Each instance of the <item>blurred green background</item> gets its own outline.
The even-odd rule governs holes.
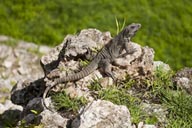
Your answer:
[[[117,29],[115,19],[116,17],[121,24],[125,19],[127,25],[133,22],[138,22],[142,24],[142,28],[132,40],[142,45],[147,45],[155,49],[155,60],[161,60],[169,64],[174,69],[179,69],[186,66],[192,66],[192,0],[120,0],[99,0],[95,1],[71,0],[20,0],[0,0],[0,35],[7,35],[15,38],[34,42],[38,44],[45,44],[50,46],[54,46],[62,42],[62,41],[67,34],[74,34],[85,28],[96,28],[102,31],[110,31],[113,37],[116,34]]]

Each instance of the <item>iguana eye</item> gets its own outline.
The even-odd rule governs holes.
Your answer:
[[[136,26],[131,26],[131,29],[134,29],[135,27]]]

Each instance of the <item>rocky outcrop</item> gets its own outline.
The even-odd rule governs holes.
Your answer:
[[[51,83],[52,79],[66,76],[73,73],[80,71],[84,65],[88,64],[89,62],[104,45],[110,41],[111,37],[109,32],[103,33],[95,29],[89,29],[87,30],[83,30],[77,35],[68,35],[61,44],[52,49],[49,53],[41,58],[41,65],[44,70],[45,75],[47,79],[45,79],[47,83]],[[115,60],[115,65],[119,66],[113,66],[113,72],[116,78],[123,80],[129,75],[135,77],[141,77],[152,74],[154,69],[153,60],[154,56],[154,52],[152,48],[146,47],[142,47],[134,42],[130,42],[129,47],[131,52],[134,48],[134,52],[131,54],[124,56],[125,50],[122,54],[122,57]],[[106,78],[100,70],[97,70],[88,76],[80,80],[76,81],[76,84],[81,88],[91,84],[95,80],[99,80],[103,87],[114,84],[110,78]],[[74,83],[67,83],[67,85],[70,85]]]
[[[103,46],[108,43],[111,37],[109,32],[101,32],[95,29],[86,29],[75,35],[68,35],[61,44],[51,49],[45,46],[38,46],[33,44],[20,41],[17,46],[13,48],[3,45],[0,47],[2,66],[2,73],[1,79],[8,74],[8,76],[12,76],[14,80],[14,87],[11,93],[11,101],[14,103],[23,107],[23,111],[20,111],[20,116],[19,120],[25,120],[27,125],[34,124],[42,124],[46,127],[66,127],[70,126],[77,127],[103,127],[101,126],[110,127],[131,127],[130,114],[128,108],[114,104],[108,101],[103,101],[101,100],[95,101],[91,94],[87,86],[92,84],[94,81],[98,81],[101,85],[104,88],[115,83],[111,78],[106,77],[99,69],[95,71],[86,77],[75,82],[69,82],[64,85],[60,84],[55,88],[51,90],[57,92],[64,89],[70,97],[79,97],[83,96],[91,103],[86,106],[74,120],[72,120],[66,117],[62,117],[60,113],[53,113],[45,109],[42,104],[42,98],[41,98],[46,86],[56,78],[66,76],[69,74],[74,73],[79,71],[90,62],[90,61]],[[130,50],[134,49],[134,53],[124,56],[124,52],[121,57],[114,62],[119,66],[114,65],[112,66],[115,76],[121,81],[125,80],[127,75],[134,78],[145,77],[151,75],[156,67],[153,60],[154,56],[154,52],[152,48],[146,47],[148,46],[143,47],[132,41],[129,45]],[[7,79],[3,80],[3,82],[8,85],[9,89],[11,89],[11,78],[7,83]],[[22,125],[21,121],[17,125]],[[93,122],[89,122],[91,118]]]

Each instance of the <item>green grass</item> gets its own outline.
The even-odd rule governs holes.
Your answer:
[[[167,117],[167,121],[168,123],[166,127],[169,128],[182,128],[180,127],[187,128],[191,128],[192,126],[192,96],[187,93],[187,92],[183,90],[179,87],[173,84],[171,79],[174,73],[173,72],[173,71],[166,72],[161,69],[162,68],[157,68],[155,73],[156,73],[154,78],[151,82],[151,88],[150,92],[153,97],[156,96],[156,98],[158,98],[161,104],[166,107],[168,112]]]
[[[192,126],[192,96],[186,93],[187,92],[179,91],[164,91],[164,94],[162,99],[164,104],[168,109],[169,114],[167,115],[168,119],[168,128],[180,128],[182,127],[187,128],[191,128]]]
[[[54,102],[55,106],[57,110],[63,109],[66,112],[72,111],[73,112],[76,114],[77,114],[79,109],[81,109],[79,108],[87,103],[87,100],[83,97],[76,98],[72,98],[69,96],[64,92],[59,92],[61,93],[58,93],[52,96],[52,98]]]
[[[141,103],[141,99],[138,98],[138,97],[130,95],[127,91],[127,89],[131,87],[136,82],[134,82],[132,80],[126,81],[126,83],[124,87],[122,88],[115,86],[110,86],[106,88],[102,88],[100,84],[96,81],[91,85],[90,84],[89,89],[92,91],[96,91],[98,95],[94,96],[97,99],[107,100],[110,101],[115,104],[120,105],[125,105],[129,109],[131,116],[131,121],[133,124],[137,124],[142,121],[154,124],[158,121],[155,115],[149,115],[143,111],[142,112]]]
[[[148,45],[156,50],[155,59],[164,61],[171,65],[175,70],[185,66],[192,66],[191,58],[192,54],[192,16],[192,0],[175,0],[174,2],[170,0],[163,0],[159,1],[155,0],[123,0],[119,1],[113,0],[102,0],[94,1],[92,0],[84,2],[83,0],[75,0],[71,1],[63,0],[56,0],[52,1],[46,0],[1,0],[0,5],[0,34],[8,35],[18,39],[22,39],[27,41],[31,41],[40,44],[45,44],[53,46],[62,42],[63,39],[66,34],[74,34],[85,28],[96,28],[102,31],[110,31],[114,37],[119,28],[116,25],[116,18],[122,25],[125,19],[127,24],[134,22],[138,22],[142,24],[142,28],[133,40],[143,45]]]
[[[113,103],[119,105],[123,105],[127,106],[127,107],[129,110],[131,114],[131,119],[132,123],[138,124],[141,121],[149,121],[149,120],[155,124],[156,122],[157,121],[153,121],[150,119],[155,117],[154,116],[152,117],[141,110],[141,108],[140,104],[141,100],[139,98],[132,96],[131,95],[127,93],[126,89],[119,89],[115,87],[109,87],[111,88],[104,89],[99,91],[98,97],[99,99],[111,101]]]

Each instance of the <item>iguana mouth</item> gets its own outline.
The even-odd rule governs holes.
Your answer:
[[[125,32],[124,30],[123,35],[125,39],[128,38],[133,37],[135,35],[139,28],[141,28],[141,24],[137,23],[133,23],[130,25],[126,28],[125,27]]]
[[[137,30],[132,33],[129,33],[128,36],[129,37],[127,38],[132,37],[136,34]]]

